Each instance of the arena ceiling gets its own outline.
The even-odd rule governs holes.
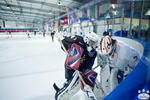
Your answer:
[[[105,13],[112,8],[111,5],[110,1],[111,0],[0,0],[0,18],[1,20],[10,21],[22,22],[33,23],[42,23],[48,20],[54,19],[56,18],[60,18],[60,16],[64,16],[67,12],[68,7],[69,8],[74,9],[79,9],[88,7],[87,3],[88,4],[100,3],[102,11],[105,11],[100,13]],[[131,11],[131,3],[133,0],[117,0],[117,4],[115,4],[115,10],[118,10],[116,11],[121,12],[120,10],[121,8],[125,8],[126,13]],[[148,0],[144,0],[144,8],[143,13],[146,14],[150,8],[150,1]],[[137,12],[141,12],[141,10],[142,0],[134,0],[135,1],[136,10]],[[107,4],[108,4],[111,6],[106,7],[102,7]]]

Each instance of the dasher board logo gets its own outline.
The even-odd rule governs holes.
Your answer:
[[[143,89],[142,90],[138,90],[139,95],[138,93],[138,99],[141,100],[149,100],[150,96],[149,92],[150,94],[150,91],[149,90]]]

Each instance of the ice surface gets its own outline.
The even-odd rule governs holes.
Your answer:
[[[0,35],[0,100],[55,100],[54,95],[55,95],[55,91],[52,86],[54,82],[60,87],[62,87],[62,86],[65,81],[64,74],[64,63],[66,58],[66,54],[61,50],[60,45],[56,39],[55,40],[54,42],[51,41],[51,37],[49,36],[44,37],[39,35],[35,37],[31,36],[32,37],[28,39],[26,35],[16,35],[12,37],[14,38],[8,38],[8,40],[6,35]],[[80,90],[78,93],[73,96],[70,100],[88,100],[84,93]],[[135,44],[137,44],[139,48],[135,48],[140,52],[141,56],[143,52],[142,46],[138,43],[136,43],[130,41],[131,46],[135,47]],[[96,68],[96,72],[100,73],[100,68]],[[97,59],[96,58],[94,66],[98,65],[96,64]],[[98,76],[98,81],[100,78],[100,76]],[[122,41],[124,40],[126,39],[122,39]],[[119,40],[121,39],[120,37]]]
[[[50,35],[45,38],[41,36],[35,36],[37,37],[32,36],[28,39],[26,35],[16,35],[11,38],[6,39],[5,35],[1,36],[0,34],[0,100],[55,100],[54,97],[55,91],[52,86],[54,82],[59,86],[61,87],[62,86],[64,81],[65,81],[64,74],[64,63],[66,56],[66,54],[61,50],[60,45],[56,39],[53,43],[51,40]],[[75,96],[73,96],[71,100],[87,100],[87,99],[82,92],[83,91],[79,91]]]

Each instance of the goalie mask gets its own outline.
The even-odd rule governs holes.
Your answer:
[[[112,45],[112,40],[110,36],[105,36],[105,37],[101,39],[100,44],[100,51],[99,49],[100,54],[109,55],[111,52],[113,48]]]
[[[98,41],[98,37],[96,33],[92,32],[93,33],[87,33],[84,38],[85,43],[87,43],[90,47],[95,48],[96,48],[97,43]]]

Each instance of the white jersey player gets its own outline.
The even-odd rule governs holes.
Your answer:
[[[98,52],[99,52],[98,59],[98,64],[100,64],[101,68],[101,74],[100,72],[101,81],[101,85],[105,95],[108,95],[124,78],[128,75],[138,62],[140,57],[139,52],[136,51],[136,50],[125,43],[121,41],[110,38],[112,37],[106,36],[101,39]]]

